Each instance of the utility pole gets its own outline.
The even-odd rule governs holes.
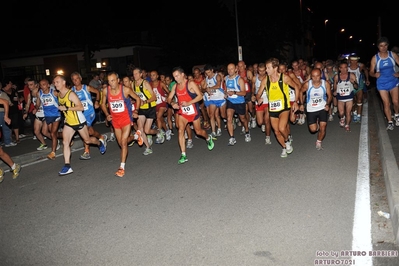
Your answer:
[[[239,32],[238,17],[237,0],[235,0],[235,10],[236,26],[237,41],[238,55],[238,61],[239,61],[243,60],[242,55],[242,47],[240,45],[239,36]]]

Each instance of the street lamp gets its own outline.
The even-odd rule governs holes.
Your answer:
[[[328,20],[327,18],[324,22],[325,26],[325,33],[324,31],[325,35],[324,33],[325,37],[324,35],[325,39],[325,48],[324,46],[325,52],[325,59],[327,59],[327,49],[328,51],[327,46],[328,46],[327,43],[327,37],[326,28]]]
[[[343,27],[340,31],[335,33],[335,52],[337,56],[338,54],[338,50],[337,37],[338,33],[342,33],[346,31],[345,30]]]
[[[236,28],[237,41],[238,55],[238,59],[239,61],[243,60],[242,55],[242,47],[240,46],[239,35],[239,30],[238,17],[237,4],[237,0],[234,1],[235,7],[235,12]]]

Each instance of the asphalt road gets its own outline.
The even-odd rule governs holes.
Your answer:
[[[187,151],[189,161],[181,166],[177,164],[180,154],[176,136],[161,145],[154,144],[152,155],[143,156],[144,147],[130,146],[124,179],[113,176],[119,165],[119,148],[116,142],[110,142],[106,153],[102,156],[96,147],[91,148],[92,160],[84,161],[77,159],[82,151],[80,142],[75,143],[72,158],[73,174],[61,177],[57,174],[63,165],[61,150],[55,161],[45,159],[46,152],[32,154],[29,163],[24,164],[20,177],[13,181],[9,172],[0,187],[0,261],[2,265],[239,265],[314,265],[328,259],[358,265],[397,265],[397,257],[373,259],[368,253],[375,248],[373,222],[374,209],[369,194],[369,139],[368,115],[364,115],[363,124],[353,124],[349,134],[339,127],[337,118],[328,124],[327,135],[321,151],[315,149],[316,136],[309,133],[306,126],[292,126],[294,152],[286,158],[280,158],[281,149],[273,136],[271,145],[264,145],[264,135],[259,128],[251,130],[252,142],[246,143],[238,128],[236,132],[237,145],[227,146],[228,138],[225,130],[217,140],[213,151],[208,151],[204,139],[194,139],[194,148]],[[17,159],[25,158],[20,149],[26,154],[39,146],[30,137],[17,146],[4,149]],[[378,239],[381,250],[398,248],[389,237],[389,222],[387,218],[386,239]],[[365,251],[367,256],[354,256],[346,251]],[[95,126],[102,132],[109,131],[102,123]]]

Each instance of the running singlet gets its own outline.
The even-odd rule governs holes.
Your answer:
[[[58,109],[58,99],[53,95],[54,88],[50,87],[49,91],[50,92],[45,94],[42,90],[39,90],[39,96],[41,101],[41,105],[43,108],[44,116],[47,117],[59,117],[60,113]]]
[[[239,73],[240,77],[244,80],[245,88],[245,90],[247,93],[250,92],[250,86],[247,76],[247,71],[242,71],[244,72]]]
[[[340,74],[338,74],[337,92],[337,96],[335,97],[339,100],[344,101],[352,100],[354,96],[354,89],[353,85],[350,81],[350,72],[348,72],[348,76],[346,80],[341,80],[340,78]]]
[[[226,87],[226,91],[231,91],[240,92],[240,87],[238,83],[238,79],[241,77],[237,75],[233,78],[229,78],[229,76],[226,76],[225,79]],[[227,100],[234,104],[238,104],[245,103],[245,97],[234,94],[232,95],[227,97]]]
[[[153,87],[153,82],[150,82],[151,86],[153,89],[154,93],[156,96],[156,105],[164,104],[165,107],[166,105],[166,92],[162,89],[160,80],[159,82],[158,80],[158,85],[157,87]]]
[[[269,112],[278,112],[286,110],[290,108],[289,94],[289,86],[283,82],[283,74],[280,74],[280,79],[276,82],[271,82],[270,78],[267,76],[266,88],[269,99]]]
[[[308,89],[306,95],[306,108],[307,112],[314,112],[319,111],[324,109],[326,104],[327,96],[325,80],[321,79],[321,83],[319,87],[314,87],[313,82],[311,79],[308,82]]]
[[[75,126],[80,125],[86,122],[86,119],[82,111],[63,111],[65,119],[65,124],[66,124],[70,126]],[[59,94],[58,99],[58,101],[60,106],[65,106],[68,108],[75,106],[75,104],[74,103],[70,101],[69,96],[72,91],[70,88],[62,98]]]
[[[84,108],[84,110],[83,112],[87,120],[93,116],[95,116],[95,110],[94,108],[92,99],[90,94],[88,90],[87,91],[87,87],[84,83],[81,90],[77,90],[75,86],[72,87],[72,91],[73,91],[76,93]]]
[[[144,79],[140,85],[136,85],[135,81],[133,84],[133,86],[134,90],[139,97],[140,97],[141,101],[149,101],[147,100],[151,98],[151,95],[149,91],[143,86],[144,81]],[[155,107],[157,102],[153,101],[142,105],[138,108],[143,109],[148,109],[151,107]]]
[[[199,104],[195,103],[188,106],[182,107],[179,108],[178,114],[182,115],[184,117],[190,122],[194,121],[195,119],[199,117],[199,111],[198,113],[199,108]],[[187,81],[184,88],[182,89],[177,89],[177,84],[175,92],[179,103],[184,102],[182,101],[188,102],[195,98],[197,95],[189,91],[188,86],[188,81]]]
[[[257,94],[259,90],[261,84],[261,80],[259,79],[259,75],[257,74],[256,73],[255,89],[255,94]],[[266,90],[267,89],[263,90],[261,97],[263,100],[262,104],[268,104],[268,99],[266,91]],[[257,101],[256,100],[256,105],[258,105]]]
[[[207,91],[204,95],[206,94],[207,95],[207,99],[208,101],[219,100],[224,100],[224,92],[223,88],[219,88],[215,89],[212,89],[210,94],[207,93]],[[212,87],[216,86],[217,82],[217,80],[216,78],[218,74],[216,72],[212,78],[210,78],[206,77],[206,81],[207,87]]]
[[[378,91],[379,90],[390,90],[398,86],[398,80],[399,79],[392,75],[395,73],[395,67],[396,63],[391,51],[388,51],[388,57],[386,58],[381,58],[377,52],[376,57],[376,72],[380,72],[380,77],[376,79],[376,83]]]
[[[119,93],[116,95],[112,95],[110,92],[110,87],[107,88],[107,99],[109,107],[110,112],[114,120],[115,117],[116,118],[125,116],[132,117],[132,104],[130,100],[130,99],[125,97],[123,91],[123,84],[122,86],[121,84]]]
[[[44,116],[43,106],[41,104],[39,108],[37,108],[36,111],[35,116],[39,118],[43,118]],[[36,108],[37,100],[37,96],[31,96],[31,101],[33,104],[35,108]]]

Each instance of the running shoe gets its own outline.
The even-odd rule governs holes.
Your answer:
[[[73,173],[73,169],[69,166],[64,166],[59,173],[60,176],[67,175]]]
[[[352,132],[350,130],[350,126],[349,125],[345,125],[345,127],[344,127],[346,132]]]
[[[17,143],[13,142],[8,143],[10,144],[5,144],[5,147],[12,147],[17,145]]]
[[[91,159],[90,153],[88,152],[84,152],[80,157],[81,160],[87,160]]]
[[[60,148],[60,142],[58,139],[57,142],[56,150],[59,150]]]
[[[159,144],[163,144],[165,140],[165,133],[161,128],[157,134],[157,136],[156,143]]]
[[[128,145],[128,147],[132,147],[134,145],[135,141],[136,140],[132,140]]]
[[[122,177],[125,175],[125,170],[121,168],[119,168],[115,174],[115,176]]]
[[[187,156],[182,154],[179,160],[178,159],[178,164],[182,164],[188,161]]]
[[[241,134],[245,134],[245,128],[246,127],[242,126]]]
[[[345,123],[345,118],[340,118],[340,119],[339,123],[340,127],[344,127]]]
[[[110,142],[114,142],[116,139],[115,140],[115,135],[113,134],[111,134],[109,140]]]
[[[47,149],[49,147],[45,144],[41,143],[39,147],[36,149],[39,151]]]
[[[222,135],[222,131],[221,128],[218,128],[218,129],[216,133],[217,138],[218,137]]]
[[[149,146],[152,146],[153,142],[152,135],[147,135],[147,138]]]
[[[21,168],[20,164],[15,164],[15,168],[16,169],[12,170],[13,175],[12,178],[15,179],[18,177],[21,170]]]
[[[266,125],[262,124],[261,129],[262,132],[265,132],[265,126]]]
[[[285,158],[287,157],[287,151],[284,147],[282,150],[281,156],[280,154],[280,157]]]
[[[265,140],[265,144],[267,145],[271,144],[270,136],[266,136]]]
[[[213,140],[217,140],[217,136],[215,132],[212,132],[210,135]]]
[[[3,182],[4,178],[4,172],[2,168],[0,168],[0,183]]]
[[[395,114],[394,118],[395,122],[395,126],[399,126],[399,115],[397,115]]]
[[[389,130],[394,130],[394,126],[393,122],[388,122],[388,125],[386,129]]]
[[[256,128],[257,124],[256,120],[253,116],[253,118],[251,118],[251,127],[252,129]]]
[[[333,117],[333,115],[329,115],[328,121],[330,121],[330,122],[334,120]]]
[[[149,155],[153,153],[152,149],[150,148],[146,148],[144,152],[143,151],[143,155]]]
[[[135,133],[135,138],[137,141],[138,145],[142,146],[143,145],[143,141],[142,137],[141,133],[142,134],[140,130],[137,130]]]
[[[228,146],[234,146],[236,143],[236,139],[233,137],[232,137],[229,139]]]
[[[316,149],[318,150],[322,150],[323,149],[321,143],[323,142],[319,141],[316,141]]]
[[[248,133],[246,134],[245,135],[245,142],[250,142],[251,141],[251,137],[249,133]]]
[[[167,130],[165,133],[166,137],[166,140],[169,141],[171,140],[172,133],[171,130]]]
[[[101,154],[104,154],[106,151],[106,141],[105,143],[103,139],[99,139],[100,143],[99,148]]]
[[[214,148],[214,144],[213,139],[211,135],[208,135],[207,146],[208,146],[208,150],[212,150]]]
[[[187,143],[186,148],[190,149],[193,148],[193,144],[192,140],[187,140]]]
[[[102,134],[102,136],[104,143],[107,143],[108,141],[108,136],[106,134]]]
[[[286,150],[287,154],[291,154],[293,152],[293,148],[289,141],[288,141],[284,144],[286,144]]]
[[[55,160],[56,156],[55,152],[50,152],[47,156],[48,159]]]

